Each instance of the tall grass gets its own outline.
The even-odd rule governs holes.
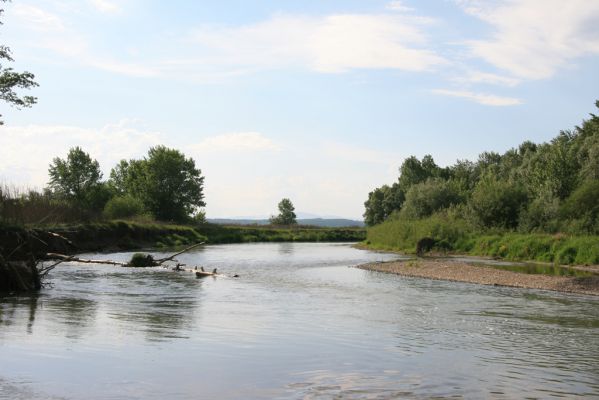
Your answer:
[[[509,231],[479,231],[465,220],[440,213],[418,220],[389,220],[381,224],[368,228],[366,243],[370,248],[399,251],[409,253],[415,253],[417,243],[421,238],[429,237],[437,240],[437,250],[447,251],[455,253],[495,257],[511,260],[531,260],[564,264],[599,264],[599,236],[531,233],[517,233]]]
[[[5,225],[38,225],[81,222],[96,219],[98,216],[87,210],[83,210],[62,199],[57,198],[50,193],[46,192],[42,192],[32,189],[24,189],[6,184],[0,184],[0,224]]]

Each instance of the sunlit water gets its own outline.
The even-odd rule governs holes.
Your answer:
[[[212,245],[179,258],[183,263],[217,269],[229,276],[239,274],[241,278],[196,279],[193,275],[155,268],[142,270],[90,265],[63,265],[51,273],[52,286],[37,297],[0,297],[0,399],[227,399],[432,398],[599,398],[599,298],[530,290],[495,287],[399,277],[349,267],[366,262],[397,257],[354,249],[345,244],[281,244]],[[93,256],[126,261],[132,253]]]

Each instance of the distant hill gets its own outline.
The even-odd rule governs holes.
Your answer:
[[[340,218],[328,219],[330,218],[306,218],[302,219],[298,219],[297,221],[299,225],[305,225],[323,227],[364,227],[364,222],[360,221]],[[208,218],[207,221],[211,223],[226,225],[269,225],[269,219],[244,219]]]

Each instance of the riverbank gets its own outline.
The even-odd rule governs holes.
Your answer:
[[[366,270],[395,274],[404,276],[460,282],[472,283],[486,285],[549,290],[563,292],[593,295],[599,296],[599,275],[580,277],[554,276],[538,274],[527,274],[475,265],[462,261],[447,259],[413,259],[415,260],[396,261],[364,264],[357,267]]]
[[[264,242],[357,242],[365,239],[366,231],[360,228],[325,228],[296,226],[292,227],[250,226],[226,226],[213,224],[179,225],[151,222],[111,221],[106,222],[66,225],[45,226],[37,228],[13,227],[0,227],[0,255],[8,259],[24,260],[29,259],[31,254],[40,257],[49,252],[55,252],[66,254],[95,251],[100,252],[130,250],[149,248],[172,248],[202,242],[209,244]]]
[[[478,231],[463,220],[437,215],[418,220],[390,220],[368,228],[366,240],[363,244],[370,250],[394,251],[416,255],[420,243],[425,244],[423,253],[435,252],[499,258],[512,261],[536,261],[572,265],[592,265],[599,264],[599,235],[578,235],[559,233],[554,234],[540,233],[521,233],[509,231]]]

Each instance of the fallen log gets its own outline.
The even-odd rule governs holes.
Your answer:
[[[164,263],[164,262],[173,260],[175,257],[199,246],[205,244],[205,242],[202,242],[195,244],[184,249],[168,257],[160,259],[155,260],[159,265]]]
[[[66,255],[57,253],[46,253],[46,259],[51,260],[57,260],[59,261],[47,267],[40,268],[40,273],[45,276],[50,271],[63,262],[74,262],[94,264],[102,264],[119,266],[124,267],[151,267],[160,266],[169,261],[173,261],[175,257],[206,243],[204,242],[200,242],[188,247],[168,257],[159,259],[155,259],[149,254],[146,255],[139,253],[134,254],[129,262],[121,262],[109,260],[103,260],[85,259],[70,255]],[[145,260],[142,266],[138,263],[139,259]]]
[[[81,263],[102,264],[115,265],[119,266],[123,266],[123,267],[128,265],[128,263],[120,262],[109,260],[105,260],[83,259],[78,257],[66,255],[55,253],[47,253],[46,256],[47,259],[56,260],[60,260],[60,263],[65,262],[77,262]],[[58,263],[52,265],[54,266],[58,265]],[[51,266],[46,268],[53,267]]]

